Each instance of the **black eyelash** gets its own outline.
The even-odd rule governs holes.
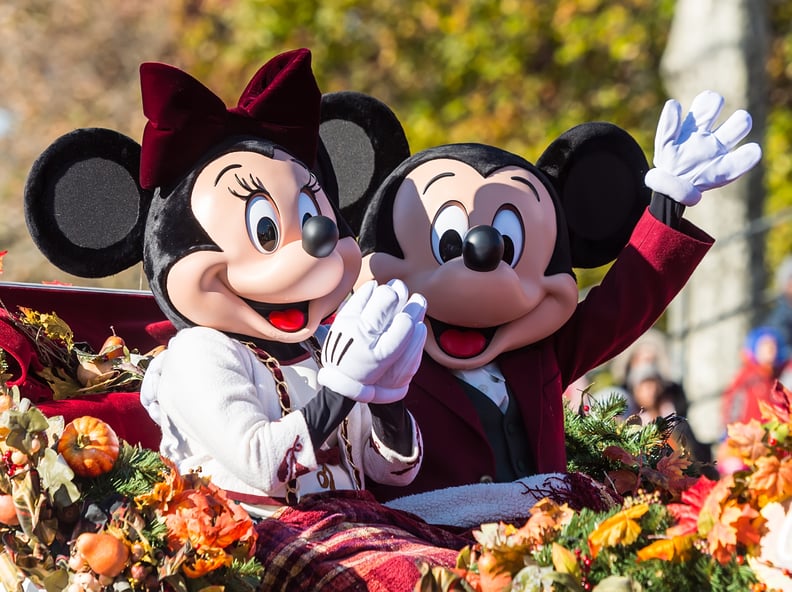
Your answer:
[[[229,192],[233,195],[242,199],[247,199],[252,195],[256,193],[263,193],[268,194],[268,192],[264,186],[262,181],[251,173],[249,176],[249,180],[240,177],[239,175],[235,174],[235,178],[240,187],[245,190],[244,194],[240,193],[229,187]]]
[[[317,178],[313,172],[309,172],[309,179],[306,187],[313,192],[316,193],[321,190],[321,186]]]

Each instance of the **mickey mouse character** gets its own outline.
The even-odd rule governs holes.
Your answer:
[[[277,512],[279,520],[260,526],[258,555],[267,566],[267,590],[289,585],[291,574],[268,567],[273,564],[289,565],[292,559],[273,560],[267,553],[310,554],[313,543],[303,532],[309,522],[326,552],[300,573],[301,585],[320,590],[320,581],[353,590],[368,578],[364,565],[342,569],[327,566],[350,555],[351,545],[342,535],[360,523],[388,522],[389,537],[358,537],[356,551],[395,553],[379,576],[412,583],[417,577],[414,555],[453,565],[458,539],[377,505],[363,490],[368,477],[395,486],[407,484],[419,470],[422,446],[419,429],[401,401],[420,360],[426,333],[423,297],[408,294],[402,282],[379,285],[372,281],[361,287],[335,317],[322,349],[315,336],[322,322],[337,311],[357,279],[361,261],[359,247],[318,178],[332,185],[332,172],[319,145],[320,93],[310,68],[310,53],[303,49],[278,55],[257,71],[234,108],[227,109],[221,100],[189,74],[161,63],[141,65],[142,106],[148,119],[141,146],[113,130],[80,129],[56,141],[35,163],[26,191],[26,213],[31,233],[43,253],[55,264],[76,275],[97,277],[112,274],[142,259],[155,300],[178,331],[147,370],[140,398],[162,430],[161,451],[183,471],[201,469],[254,516],[265,517]],[[310,506],[310,520],[305,521],[304,506]],[[311,497],[324,492],[340,498]]]
[[[562,392],[578,377],[622,351],[656,321],[714,241],[682,217],[685,206],[696,204],[703,191],[729,183],[753,167],[762,155],[756,143],[734,149],[751,129],[750,115],[739,110],[717,129],[713,128],[724,102],[715,92],[699,94],[683,119],[678,101],[668,101],[661,116],[656,137],[655,168],[650,170],[641,149],[623,129],[601,122],[581,124],[556,139],[534,164],[502,149],[478,144],[458,144],[435,147],[411,156],[400,123],[388,108],[366,95],[343,93],[330,97],[324,107],[322,136],[339,174],[339,185],[360,188],[343,206],[349,220],[360,225],[359,240],[364,257],[360,280],[398,278],[427,298],[428,335],[423,360],[406,396],[406,404],[424,430],[424,462],[416,479],[406,488],[373,487],[381,499],[484,482],[508,482],[534,474],[566,471]],[[616,258],[603,281],[580,302],[573,267],[598,267]],[[340,141],[340,134],[359,140],[352,148]],[[355,163],[360,155],[380,156],[365,164]],[[360,171],[372,171],[371,182],[360,178]],[[392,505],[418,511],[413,505]],[[387,158],[377,153],[392,148]],[[489,487],[485,495],[499,495]]]

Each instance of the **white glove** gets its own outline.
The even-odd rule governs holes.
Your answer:
[[[663,194],[686,206],[692,206],[699,202],[703,191],[723,186],[735,180],[755,166],[761,157],[761,149],[757,143],[749,143],[734,149],[741,140],[750,132],[752,124],[750,115],[744,110],[735,111],[718,129],[711,130],[723,107],[724,98],[712,91],[704,91],[695,97],[685,118],[681,119],[681,105],[673,99],[666,102],[659,120],[655,140],[654,168],[645,175],[645,183],[650,189]]]
[[[402,371],[392,370],[392,366],[400,363],[404,353],[414,358],[416,343],[425,339],[426,328],[421,321],[426,304],[422,296],[416,294],[408,300],[408,291],[403,282],[396,280],[387,285],[379,285],[373,280],[364,285],[352,295],[333,321],[323,347],[321,356],[323,365],[317,377],[319,383],[342,395],[360,402],[387,402],[375,400],[377,393],[375,384],[390,371],[383,386],[387,389],[399,387]],[[383,396],[387,397],[390,391],[383,391]]]
[[[391,403],[402,399],[406,396],[410,382],[420,365],[427,334],[427,330],[423,320],[427,304],[423,296],[419,294],[413,294],[404,307],[401,314],[406,314],[413,319],[415,328],[411,335],[408,346],[399,358],[382,376],[375,385],[375,393],[372,403]]]

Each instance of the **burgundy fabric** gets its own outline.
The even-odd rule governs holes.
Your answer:
[[[86,341],[96,352],[113,331],[122,337],[129,348],[145,353],[161,343],[146,330],[150,324],[166,322],[152,295],[146,292],[92,289],[32,284],[0,283],[0,300],[9,312],[16,312],[18,305],[43,313],[55,313],[70,326],[77,341]],[[18,381],[22,395],[30,399],[48,416],[63,415],[67,421],[83,415],[91,415],[109,423],[120,436],[132,444],[139,444],[152,449],[158,449],[161,433],[140,403],[138,392],[112,393],[58,401],[53,401],[50,389],[29,375],[40,366],[31,342],[4,323],[0,321],[0,348],[5,349],[27,374],[26,380]]]
[[[539,343],[500,355],[496,360],[520,409],[537,473],[566,472],[566,456],[563,418],[562,393],[571,382],[619,353],[653,325],[685,283],[714,241],[709,236],[685,221],[680,232],[658,222],[647,211],[639,221],[629,242],[598,287],[593,288],[579,305],[570,320],[553,335]],[[404,400],[421,429],[424,445],[422,468],[416,478],[409,486],[396,488],[369,483],[369,488],[382,500],[430,490],[478,482],[496,476],[494,456],[474,407],[451,372],[425,356]]]
[[[152,450],[159,450],[161,435],[160,428],[150,417],[141,404],[139,392],[115,392],[65,400],[40,402],[36,405],[46,417],[63,416],[66,422],[85,415],[93,416],[109,424],[119,437],[134,445],[138,444]]]
[[[165,317],[150,292],[97,289],[37,284],[0,283],[0,300],[10,312],[14,313],[19,305],[43,313],[54,312],[72,328],[76,341],[86,341],[96,352],[113,331],[124,339],[127,345],[144,353],[161,343],[146,330],[149,324],[165,321]]]
[[[148,62],[140,66],[141,87],[144,113],[148,120],[143,134],[140,174],[141,186],[148,189],[175,182],[189,170],[203,154],[226,138],[241,135],[265,138],[281,146],[308,166],[313,166],[317,152],[321,94],[312,73],[310,50],[299,49],[280,54],[269,61],[254,75],[242,94],[235,108],[227,109],[222,100],[189,74],[167,64]]]
[[[48,386],[38,380],[35,376],[34,372],[42,368],[38,355],[30,339],[19,331],[11,320],[8,312],[0,308],[0,350],[5,351],[5,359],[11,378],[6,381],[8,385],[17,387],[34,403],[40,400],[51,398],[51,392]]]
[[[454,568],[458,551],[473,540],[429,524],[412,515],[382,506],[366,491],[340,491],[335,493],[308,496],[295,507],[286,507],[257,524],[256,558],[265,566],[261,589],[271,591],[289,591],[306,590],[326,592],[349,592],[358,591],[381,592],[412,591],[420,576],[419,567],[420,562]]]
[[[172,322],[168,320],[156,322],[151,323],[146,326],[146,332],[161,345],[167,345],[168,341],[178,332]]]

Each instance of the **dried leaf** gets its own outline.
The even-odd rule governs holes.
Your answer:
[[[773,501],[784,501],[792,495],[792,458],[786,458],[782,460],[775,456],[768,456],[756,459],[755,470],[749,478],[748,482],[754,493],[758,497],[760,508]]]
[[[61,455],[51,448],[47,448],[37,466],[41,479],[54,502],[61,507],[67,507],[79,499],[80,493],[73,481],[75,475]]]
[[[414,592],[474,592],[475,588],[468,583],[463,575],[454,570],[422,563],[419,567],[421,576],[414,589]],[[477,574],[469,574],[473,576],[477,579]]]
[[[21,589],[21,584],[25,576],[11,558],[5,549],[0,549],[0,584],[5,590],[14,591]]]
[[[574,576],[576,579],[580,579],[581,573],[580,566],[574,554],[560,544],[553,542],[551,552],[553,565],[556,571]]]
[[[667,486],[667,490],[676,495],[686,490],[696,482],[697,478],[686,475],[684,471],[690,467],[691,461],[687,458],[683,457],[681,452],[673,451],[671,455],[665,456],[658,461],[656,469],[665,479]]]
[[[631,454],[622,448],[617,446],[609,446],[604,449],[603,454],[605,457],[611,460],[619,461],[629,466],[637,465],[637,459]]]
[[[684,562],[690,558],[693,549],[694,541],[698,538],[694,535],[682,535],[666,539],[660,539],[637,551],[637,557],[638,561],[645,561],[651,559],[660,559],[666,561]]]
[[[36,374],[46,381],[53,392],[53,399],[57,401],[74,397],[77,392],[82,386],[60,368],[45,367]]]
[[[640,477],[634,471],[627,469],[618,469],[613,471],[608,472],[607,475],[617,493],[624,495],[632,493],[636,491],[640,484]]]
[[[618,545],[630,545],[637,539],[641,532],[640,524],[636,520],[645,514],[649,508],[648,504],[641,503],[621,511],[602,522],[588,537],[589,548],[594,559],[601,549]]]
[[[11,481],[12,485],[11,492],[19,521],[19,525],[25,535],[33,539],[37,538],[36,531],[38,526],[41,495],[41,491],[38,485],[38,478],[34,482],[33,474],[29,469],[23,473],[14,476]]]
[[[515,534],[516,539],[529,544],[541,544],[556,531],[572,519],[574,512],[567,504],[560,505],[548,498],[544,498],[536,503],[530,510],[531,517]]]
[[[775,381],[772,389],[767,393],[768,397],[768,401],[760,400],[758,402],[760,412],[763,418],[768,421],[776,420],[781,424],[786,425],[790,423],[790,402],[792,399],[792,393],[779,381]]]
[[[762,425],[756,420],[752,419],[749,423],[743,423],[729,424],[727,427],[728,438],[725,444],[731,452],[742,459],[747,464],[751,465],[758,459],[764,456],[768,453],[769,449],[763,441],[765,435],[765,431]]]

